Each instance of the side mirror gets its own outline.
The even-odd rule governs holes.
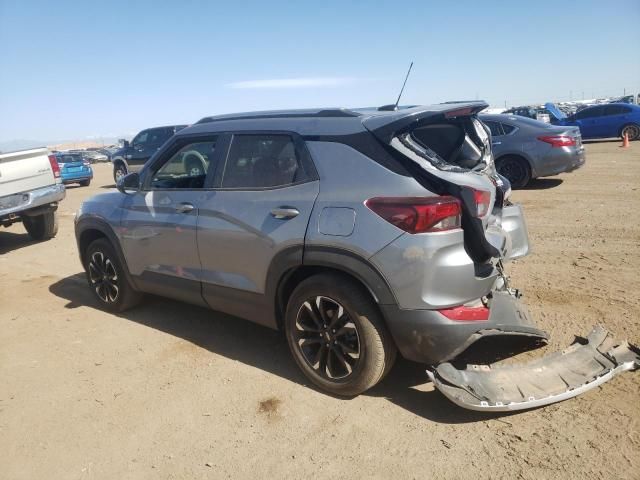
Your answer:
[[[127,174],[118,181],[116,186],[118,190],[122,193],[127,194],[131,194],[137,192],[140,188],[140,175],[136,172]]]
[[[129,141],[124,139],[118,139],[119,143],[125,148],[128,148],[130,145]]]

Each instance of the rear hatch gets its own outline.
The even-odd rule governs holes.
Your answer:
[[[85,162],[81,155],[75,154],[59,154],[55,156],[61,169],[63,176],[65,173],[74,174],[80,173],[88,169],[89,162]]]
[[[390,147],[390,151],[425,188],[440,195],[452,195],[462,201],[462,227],[464,231],[465,249],[474,262],[480,264],[510,258],[514,247],[510,233],[502,227],[503,210],[505,206],[505,194],[510,187],[498,176],[493,162],[489,129],[477,119],[477,113],[488,106],[483,101],[412,108],[378,114],[374,113],[364,119],[362,124],[382,142]],[[528,241],[526,245],[516,245],[518,251],[528,251]],[[525,228],[523,221],[517,221],[514,228]],[[527,240],[520,230],[513,237]],[[520,216],[519,208],[509,216]]]

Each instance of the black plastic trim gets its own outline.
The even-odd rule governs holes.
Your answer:
[[[141,291],[160,296],[204,307],[208,306],[201,294],[201,282],[198,280],[186,279],[150,271],[144,271],[140,276],[134,276],[137,288]]]
[[[379,271],[365,259],[358,255],[350,251],[336,247],[324,246],[315,246],[306,246],[304,252],[303,265],[308,266],[319,266],[328,267],[345,272],[355,277],[364,284],[373,295],[379,304],[392,304],[397,305],[397,301],[385,279]]]

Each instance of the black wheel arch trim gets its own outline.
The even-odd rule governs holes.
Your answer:
[[[272,261],[267,275],[266,290],[266,297],[272,304],[277,326],[281,326],[281,321],[286,309],[284,294],[284,288],[300,268],[315,267],[331,269],[348,275],[359,281],[369,292],[377,304],[384,304],[397,305],[397,301],[383,275],[369,262],[364,258],[356,253],[339,247],[314,245],[308,246],[297,245],[288,248],[280,252]]]
[[[99,218],[92,217],[88,218],[82,218],[75,223],[75,234],[81,265],[85,266],[84,261],[81,240],[83,233],[92,230],[98,231],[109,240],[117,256],[124,273],[129,283],[138,291],[138,288],[134,278],[130,273],[128,269],[127,263],[118,238],[115,232],[110,224],[104,220]]]
[[[303,266],[317,266],[328,267],[342,271],[355,277],[370,291],[377,303],[382,304],[392,304],[397,305],[397,300],[383,275],[367,260],[358,254],[348,250],[337,247],[327,246],[306,246],[304,252]]]
[[[341,271],[356,278],[370,291],[377,303],[390,304],[397,304],[397,301],[383,275],[367,260],[361,256],[349,250],[334,246],[306,245],[302,253],[302,246],[296,247],[281,252],[274,260],[270,269],[267,283],[268,287],[274,289],[273,293],[277,294],[276,290],[283,281],[295,271],[296,267],[323,267]]]

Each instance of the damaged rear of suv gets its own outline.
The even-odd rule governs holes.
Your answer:
[[[474,115],[484,107],[476,105],[459,106],[435,115],[397,113],[398,120],[388,123],[378,116],[364,122],[380,141],[390,146],[400,154],[395,156],[425,188],[460,206],[460,219],[444,222],[421,237],[412,229],[372,257],[399,296],[399,304],[381,307],[389,321],[389,327],[400,350],[405,357],[430,364],[429,375],[437,389],[460,406],[476,410],[504,411],[531,408],[567,399],[599,385],[618,373],[638,368],[640,364],[639,350],[626,342],[616,342],[606,330],[596,326],[588,337],[564,350],[529,363],[506,366],[471,365],[455,360],[472,345],[482,339],[499,336],[503,341],[490,344],[504,350],[489,352],[497,359],[527,347],[535,347],[546,343],[547,334],[537,328],[526,309],[519,301],[520,292],[510,287],[503,263],[527,255],[529,251],[528,235],[521,207],[510,202],[508,181],[497,174],[493,163],[488,130]],[[381,216],[392,222],[398,218],[388,211]],[[531,342],[517,342],[524,337]]]
[[[463,366],[459,359],[471,346],[490,338],[504,340],[496,356],[506,356],[517,339],[544,344],[548,335],[537,328],[504,273],[504,263],[529,253],[528,233],[520,205],[510,203],[510,186],[494,168],[489,131],[476,117],[485,102],[414,107],[392,111],[332,109],[264,112],[208,117],[180,131],[153,156],[140,173],[130,174],[119,183],[119,190],[86,200],[76,218],[76,237],[89,284],[103,307],[120,312],[136,303],[139,291],[163,295],[215,309],[284,331],[296,363],[314,384],[337,395],[357,395],[378,383],[392,367],[398,352],[407,359],[427,364],[435,386],[454,401],[470,409],[522,409],[567,398],[639,364],[636,348],[615,343],[602,330],[563,356],[554,356],[506,375],[500,368]],[[187,159],[199,158],[200,169],[186,168]]]

